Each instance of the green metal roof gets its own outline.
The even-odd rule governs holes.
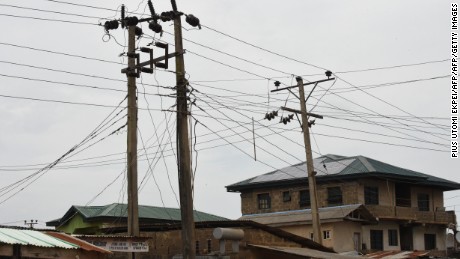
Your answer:
[[[455,182],[430,175],[399,167],[370,158],[362,156],[353,156],[349,157],[334,155],[327,155],[314,159],[314,167],[317,174],[317,182],[334,180],[355,179],[363,177],[377,177],[390,179],[411,181],[415,184],[424,185],[436,186],[445,190],[451,190],[460,189],[460,184]],[[239,191],[253,188],[297,184],[301,181],[307,181],[307,174],[306,163],[304,162],[283,168],[226,186],[227,191]]]
[[[128,209],[127,204],[114,203],[109,205],[99,206],[72,206],[61,219],[51,221],[47,222],[47,226],[57,226],[67,221],[78,213],[83,217],[85,221],[90,221],[94,220],[112,218],[116,219],[123,218],[127,218]],[[139,206],[139,219],[162,221],[181,221],[181,214],[180,209],[140,205]],[[198,211],[194,211],[194,218],[196,222],[205,221],[210,221],[229,220],[219,216]]]
[[[29,245],[41,247],[55,247],[69,249],[77,249],[80,247],[78,246],[53,237],[46,234],[38,231],[18,229],[4,228],[0,228],[0,243],[25,245]]]

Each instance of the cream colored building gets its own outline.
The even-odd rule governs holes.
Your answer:
[[[355,251],[365,252],[383,250],[412,250],[445,251],[446,227],[456,223],[455,211],[445,211],[443,200],[443,191],[460,189],[460,184],[455,182],[391,165],[364,156],[347,157],[332,155],[327,155],[314,160],[317,186],[317,192],[322,231],[323,245],[333,248],[336,252]],[[271,172],[227,186],[228,191],[241,193],[242,219],[251,220],[284,230],[303,237],[312,238],[310,200],[305,162]]]

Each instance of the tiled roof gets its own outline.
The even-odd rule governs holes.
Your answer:
[[[353,156],[349,157],[334,155],[327,155],[314,159],[314,167],[317,174],[317,182],[326,181],[330,179],[338,180],[339,179],[349,179],[374,176],[407,180],[412,181],[416,184],[436,186],[440,187],[446,190],[451,190],[460,189],[460,184],[455,182],[418,172],[388,164],[374,159],[362,156]],[[244,189],[253,188],[261,186],[287,184],[307,180],[306,162],[302,162],[291,166],[280,169],[264,174],[230,185],[226,187],[228,191],[239,191]]]
[[[57,226],[71,218],[78,213],[86,220],[90,221],[93,220],[105,218],[127,218],[128,209],[126,204],[113,203],[105,206],[72,206],[61,219],[46,222],[48,226]],[[139,219],[166,221],[181,221],[181,214],[180,209],[140,205],[139,206]],[[194,211],[194,215],[195,221],[210,221],[227,220],[226,218],[198,211]]]

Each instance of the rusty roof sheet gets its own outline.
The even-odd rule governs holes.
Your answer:
[[[395,259],[400,259],[413,258],[417,258],[421,256],[427,255],[429,253],[426,251],[380,251],[378,252],[371,253],[364,256],[367,258],[374,258]]]
[[[46,234],[73,244],[77,245],[82,249],[88,251],[94,251],[106,254],[111,254],[112,252],[96,246],[78,238],[68,235],[64,233],[56,232],[46,232]]]
[[[270,246],[258,245],[248,244],[249,247],[253,247],[259,249],[270,250],[268,251],[276,252],[282,254],[288,254],[300,256],[306,258],[321,258],[328,259],[332,258],[341,259],[355,259],[360,258],[354,256],[342,255],[334,253],[315,250],[314,249],[295,247],[290,247]]]
[[[17,229],[5,228],[0,228],[0,243],[25,245],[29,245],[41,247],[55,247],[69,249],[78,249],[80,246],[65,241],[51,236],[41,232],[32,230]]]

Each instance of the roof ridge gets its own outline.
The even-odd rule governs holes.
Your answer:
[[[357,156],[355,158],[360,161],[369,172],[375,172],[376,170],[371,164],[368,160],[368,158],[361,155]]]

